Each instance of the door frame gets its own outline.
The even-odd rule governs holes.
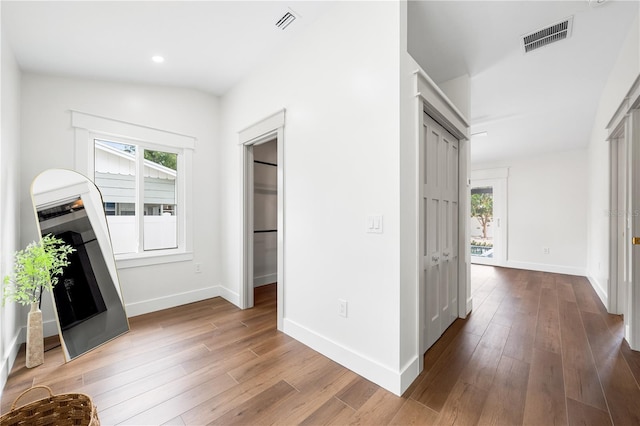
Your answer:
[[[425,244],[424,232],[425,226],[424,220],[425,216],[422,194],[424,178],[423,157],[423,114],[427,114],[459,141],[458,194],[458,242],[459,257],[458,270],[458,317],[465,318],[472,308],[472,300],[470,296],[470,263],[469,222],[467,218],[470,207],[469,200],[469,146],[470,138],[469,125],[465,117],[452,103],[444,93],[424,71],[419,69],[415,71],[416,96],[418,107],[416,112],[417,136],[417,172],[416,198],[418,199],[416,215],[416,227],[419,231],[416,250],[418,271],[417,295],[418,323],[416,328],[417,334],[416,338],[418,350],[419,372],[424,369],[424,359],[423,355],[425,351],[424,331],[426,308],[424,301],[424,269],[423,248]]]
[[[620,233],[620,224],[619,219],[621,214],[626,220],[624,233],[627,237],[630,231],[629,198],[629,169],[630,160],[629,142],[626,138],[627,122],[616,130],[609,138],[610,170],[609,225],[610,240],[609,255],[609,280],[607,292],[607,309],[609,313],[624,315],[627,309],[625,296],[629,281],[619,272],[618,267],[622,257],[624,268],[629,265],[629,254],[630,245],[625,244]],[[624,172],[624,183],[626,188],[624,200],[619,200],[620,184],[620,172]],[[620,170],[620,149],[625,149],[624,157],[626,160],[624,170]],[[624,207],[621,212],[619,207],[620,201],[624,201]],[[620,246],[624,247],[620,251]]]
[[[612,222],[617,218],[613,214],[609,215],[609,272],[606,303],[608,311],[614,313],[624,311],[625,336],[632,350],[640,350],[640,243],[633,244],[631,238],[640,237],[640,197],[633,195],[640,191],[640,76],[639,74],[606,127],[608,134],[607,140],[610,144],[609,151],[611,156],[618,151],[612,147],[617,138],[624,137],[626,141],[628,175],[625,179],[629,186],[625,192],[628,201],[624,204],[630,209],[622,214],[629,215],[630,232],[625,243],[628,249],[630,266],[630,275],[627,288],[624,292],[626,299],[624,306],[620,307],[620,281],[614,266],[618,264],[619,253],[618,248],[619,236]],[[610,213],[616,211],[618,200],[610,190]],[[613,166],[609,178],[609,189],[617,188],[613,176]],[[614,163],[613,158],[609,158],[610,166]],[[612,204],[615,199],[616,205]]]
[[[470,173],[471,177],[470,179],[469,192],[479,182],[480,184],[485,183],[494,187],[494,216],[498,216],[500,229],[494,246],[498,246],[498,251],[492,262],[483,262],[481,258],[477,258],[470,263],[498,266],[506,266],[508,258],[508,174],[509,168],[499,168],[495,169],[472,170]],[[499,203],[497,209],[495,202],[496,199],[503,200]],[[497,198],[495,194],[501,195]]]
[[[241,209],[243,216],[241,253],[241,272],[242,282],[239,289],[239,305],[241,309],[253,308],[254,302],[253,298],[254,290],[253,251],[254,228],[253,205],[254,180],[253,146],[276,140],[277,148],[277,282],[277,328],[282,332],[284,313],[284,287],[285,281],[284,258],[285,249],[284,245],[285,225],[284,217],[285,199],[284,174],[284,140],[285,108],[275,113],[239,132],[239,145],[241,149],[242,161],[242,184]]]

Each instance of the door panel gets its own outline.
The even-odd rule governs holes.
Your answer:
[[[423,157],[421,167],[424,167],[424,184],[422,190],[422,204],[425,214],[423,230],[424,230],[425,251],[423,260],[424,270],[423,294],[425,298],[424,304],[426,308],[425,321],[423,327],[425,351],[437,340],[458,315],[458,215],[458,141],[441,126],[425,114],[423,124],[423,136],[421,141]]]

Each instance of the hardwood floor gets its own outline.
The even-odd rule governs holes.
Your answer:
[[[425,369],[402,397],[397,397],[276,330],[275,285],[258,288],[255,308],[243,312],[220,297],[131,319],[132,332],[65,365],[59,346],[45,353],[45,364],[33,369],[24,368],[24,350],[19,356],[2,395],[1,412],[6,413],[17,394],[34,384],[47,384],[57,393],[82,392],[91,395],[98,408],[102,425],[124,424],[131,425],[271,424],[338,425],[354,424],[373,425],[457,425],[640,424],[640,353],[631,351],[622,338],[623,324],[620,317],[608,314],[586,279],[581,277],[479,266],[472,267],[474,311],[466,320],[457,320],[425,355]]]

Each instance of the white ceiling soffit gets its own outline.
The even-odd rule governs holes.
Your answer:
[[[470,120],[472,133],[488,132],[488,136],[471,142],[471,160],[474,164],[498,162],[505,159],[539,155],[552,152],[584,149],[589,141],[595,114],[604,86],[634,21],[638,18],[640,1],[608,1],[596,8],[583,1],[410,1],[408,7],[408,51],[433,79],[439,84],[466,74],[470,76],[471,104]],[[573,15],[571,37],[523,55],[522,35],[532,30],[544,28]]]
[[[572,25],[573,21],[573,16],[572,16],[541,29],[536,30],[522,36],[522,45],[524,53],[532,52],[532,51],[548,45],[555,42],[567,39],[571,36]]]

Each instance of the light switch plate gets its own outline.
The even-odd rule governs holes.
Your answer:
[[[381,215],[369,215],[366,222],[367,226],[367,233],[383,233],[383,216]]]

